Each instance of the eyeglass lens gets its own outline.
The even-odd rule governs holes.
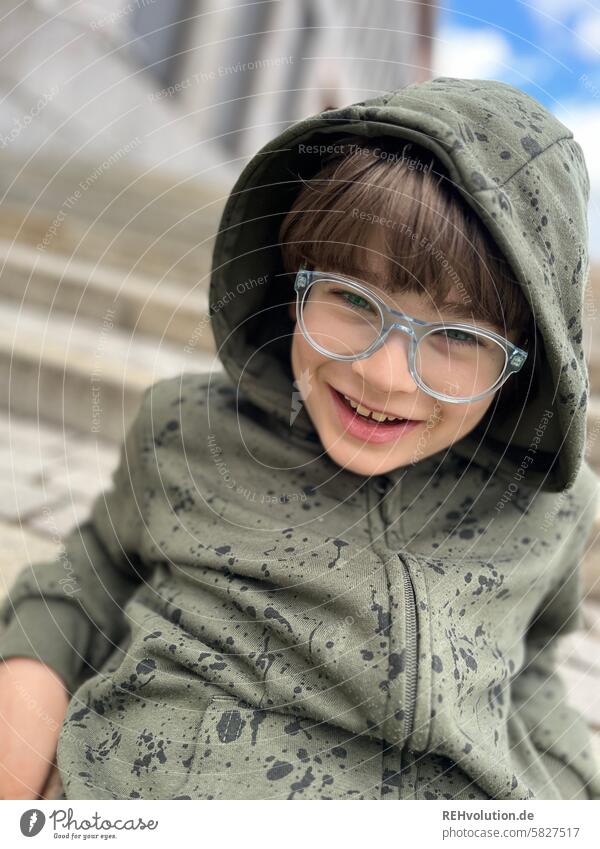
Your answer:
[[[415,354],[415,369],[422,383],[435,392],[460,399],[479,395],[494,386],[503,373],[506,365],[506,352],[500,344],[473,328],[467,331],[449,324],[443,328],[432,330],[419,340]],[[324,279],[315,281],[308,289],[302,303],[302,319],[307,334],[314,343],[334,356],[352,357],[367,351],[380,337],[383,327],[383,318],[376,302],[361,292],[338,281]]]

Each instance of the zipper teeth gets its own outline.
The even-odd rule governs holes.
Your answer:
[[[405,735],[407,739],[412,732],[414,718],[417,680],[417,639],[416,616],[416,606],[415,595],[409,570],[405,563],[401,559],[403,570],[406,622],[406,668],[410,675],[407,685],[407,699],[405,723]]]

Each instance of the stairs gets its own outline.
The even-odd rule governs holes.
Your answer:
[[[90,183],[95,165],[79,159],[70,163],[35,159],[26,164],[7,155],[0,183],[0,389],[11,414],[30,416],[120,443],[146,387],[157,380],[189,370],[200,371],[222,368],[213,358],[214,345],[207,316],[207,290],[213,240],[229,187],[133,170],[130,163],[113,165]]]

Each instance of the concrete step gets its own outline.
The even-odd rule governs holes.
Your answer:
[[[597,322],[587,313],[584,318],[583,333],[583,348],[585,353],[590,382],[590,392],[600,394],[600,328],[596,327]]]
[[[582,593],[584,598],[588,598],[600,603],[600,517],[593,528],[588,539],[581,566],[582,582]]]
[[[593,600],[600,605],[600,493],[599,491],[596,520],[588,538],[581,567],[582,573],[582,583],[583,597]],[[600,434],[600,399],[592,398],[590,405],[590,416],[588,424],[588,449],[586,453],[586,457],[596,472],[600,475],[600,464],[598,460],[599,453],[596,443]],[[600,478],[598,477],[598,487],[600,492]],[[591,461],[594,454],[594,462]],[[600,628],[600,619],[598,624]]]
[[[38,213],[49,213],[57,231],[63,227],[66,220],[74,219],[90,224],[100,222],[117,233],[123,228],[142,235],[152,233],[156,237],[169,238],[191,247],[213,238],[230,187],[191,177],[177,181],[174,177],[137,167],[130,161],[103,168],[104,163],[79,157],[67,163],[44,156],[33,157],[29,162],[24,162],[10,153],[6,158],[0,177],[0,197],[3,207],[25,207]],[[48,230],[44,235],[47,244],[57,237]]]
[[[587,359],[590,384],[590,392],[600,395],[600,334],[599,338],[589,350]]]
[[[45,310],[46,320],[51,321],[55,311],[92,320],[97,328],[109,312],[112,323],[126,329],[152,336],[158,341],[169,340],[181,349],[194,339],[194,347],[204,351],[213,351],[214,345],[208,317],[207,280],[201,278],[195,287],[184,288],[182,284],[165,281],[159,287],[153,280],[134,274],[125,274],[105,263],[98,265],[64,256],[41,253],[29,247],[0,240],[0,297],[8,304],[37,307]]]
[[[29,204],[13,204],[0,207],[0,238],[10,244],[14,242],[41,252],[40,245],[47,256],[59,255],[95,264],[108,265],[162,282],[166,278],[169,283],[175,281],[182,285],[194,285],[209,269],[214,239],[192,244],[178,241],[171,232],[165,235],[148,232],[142,234],[129,228],[120,228],[96,221],[91,224],[85,220],[73,216],[67,217],[45,246],[41,243],[53,226],[54,212],[33,210]]]
[[[583,312],[584,316],[583,328],[584,334],[583,343],[589,370],[591,393],[600,393],[600,327],[599,323],[600,313],[600,265],[591,265],[589,274],[588,283],[584,296]]]
[[[586,445],[586,458],[592,467],[600,474],[600,396],[592,393],[589,398],[588,407]]]
[[[54,192],[56,199],[64,197],[64,191],[86,180],[95,187],[97,197],[103,196],[106,201],[114,200],[116,194],[126,188],[129,196],[143,203],[154,197],[157,204],[162,204],[167,211],[172,210],[174,204],[181,208],[197,208],[198,202],[205,204],[228,194],[231,187],[225,184],[225,174],[233,180],[233,172],[219,172],[217,177],[209,171],[197,175],[190,171],[184,178],[157,166],[149,167],[139,161],[133,148],[127,158],[106,163],[98,162],[99,150],[94,150],[91,155],[81,150],[76,157],[70,158],[63,152],[45,150],[32,157],[21,155],[13,145],[5,150],[5,161],[8,167],[0,177],[0,189],[4,192],[8,186],[25,181],[39,190],[45,187],[49,198]],[[90,179],[97,169],[101,169],[101,173]],[[106,155],[110,157],[111,150],[107,150]]]
[[[110,315],[96,322],[59,313],[11,304],[5,301],[0,306],[0,393],[6,407],[12,414],[29,416],[117,442],[121,441],[138,408],[144,389],[158,380],[188,371],[200,372],[221,371],[223,366],[210,353],[193,348],[188,355],[178,346],[135,331],[128,332],[114,325]]]

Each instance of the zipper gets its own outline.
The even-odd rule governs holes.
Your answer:
[[[408,567],[400,555],[398,555],[403,568],[404,598],[404,606],[406,617],[406,666],[407,674],[405,720],[405,737],[407,741],[411,734],[413,729],[416,700],[417,678],[417,626],[416,603],[414,588]]]

